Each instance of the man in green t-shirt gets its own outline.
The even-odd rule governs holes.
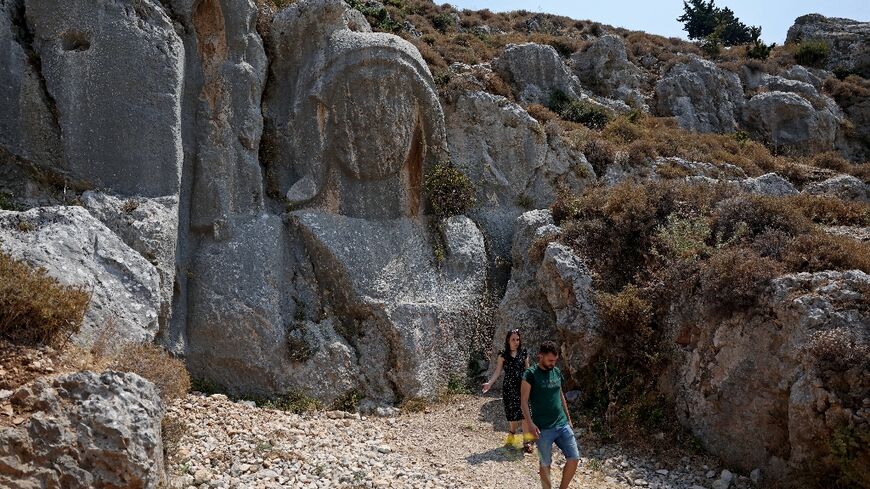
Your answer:
[[[559,369],[555,367],[558,357],[558,349],[553,341],[545,341],[539,348],[538,363],[524,372],[521,387],[521,407],[528,429],[537,439],[537,448],[539,456],[539,472],[543,489],[551,489],[550,468],[552,461],[552,448],[554,443],[560,448],[567,461],[562,474],[560,489],[567,489],[576,471],[579,460],[579,454],[567,405],[562,388],[563,378]]]

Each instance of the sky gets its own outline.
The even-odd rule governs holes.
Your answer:
[[[579,20],[590,20],[634,30],[640,30],[659,35],[686,38],[686,33],[676,18],[682,14],[682,0],[655,1],[633,0],[527,0],[446,0],[452,5],[460,9],[477,10],[487,8],[495,13],[523,9],[534,12],[542,12],[562,15]],[[762,26],[762,39],[768,43],[775,42],[781,45],[785,39],[787,31],[797,17],[809,13],[818,13],[831,17],[844,17],[862,21],[870,21],[870,0],[742,0],[726,1],[720,0],[715,2],[717,7],[729,7],[744,24]],[[435,0],[440,4],[443,0]]]

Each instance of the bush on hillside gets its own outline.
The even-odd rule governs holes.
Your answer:
[[[439,218],[443,218],[464,213],[475,205],[476,198],[474,186],[468,177],[451,164],[442,162],[435,164],[426,177],[424,184],[424,188],[434,215]]]
[[[16,260],[0,251],[0,336],[15,343],[34,344],[64,342],[72,335],[78,332],[90,300],[90,294],[82,287],[63,285],[48,275],[44,269],[34,268],[23,262]]]

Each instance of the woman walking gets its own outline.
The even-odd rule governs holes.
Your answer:
[[[513,329],[508,332],[505,339],[504,349],[499,352],[495,370],[489,381],[483,384],[482,393],[488,392],[494,382],[499,376],[503,368],[505,374],[502,390],[505,415],[509,424],[509,433],[505,444],[514,448],[523,448],[525,452],[531,453],[532,436],[528,433],[524,433],[525,441],[521,435],[517,434],[517,429],[523,419],[523,415],[520,404],[520,387],[523,373],[529,366],[529,360],[527,350],[522,345],[519,329]]]

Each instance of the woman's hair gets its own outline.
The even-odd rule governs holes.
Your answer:
[[[519,351],[522,347],[522,337],[519,329],[513,329],[508,331],[505,338],[504,345],[504,350],[505,354],[509,354],[511,352],[510,343],[511,336],[515,334],[519,337],[520,341],[517,351]]]

